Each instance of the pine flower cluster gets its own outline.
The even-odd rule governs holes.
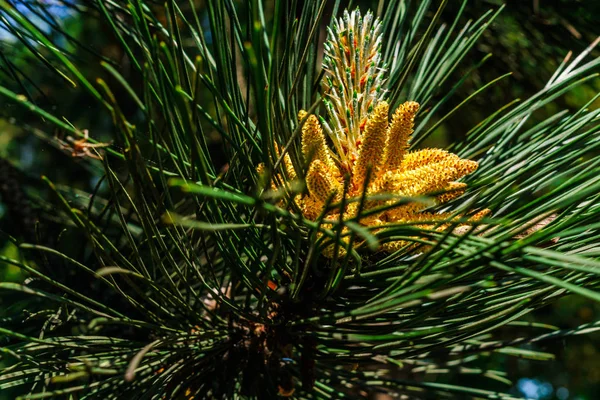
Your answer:
[[[465,159],[441,149],[426,149],[409,151],[409,145],[419,104],[413,101],[407,101],[396,109],[389,121],[389,105],[384,99],[385,66],[381,65],[381,43],[380,22],[369,12],[363,18],[357,10],[351,13],[346,12],[329,30],[323,65],[326,72],[323,85],[328,121],[315,115],[306,116],[306,111],[301,111],[298,116],[300,121],[305,120],[302,130],[302,153],[308,169],[305,178],[308,193],[296,197],[295,201],[307,218],[314,220],[325,212],[325,224],[353,220],[376,231],[394,223],[416,223],[420,226],[444,230],[450,226],[451,213],[437,213],[425,211],[431,204],[416,201],[385,209],[385,204],[392,205],[392,200],[382,201],[368,200],[375,195],[391,194],[400,197],[413,197],[439,193],[434,198],[435,204],[442,204],[465,193],[466,184],[457,181],[476,170],[478,162]],[[382,250],[394,251],[410,244],[409,240],[397,240],[383,244]],[[287,177],[293,179],[298,175],[287,156],[283,159]],[[342,210],[334,205],[341,202],[343,196],[350,200]],[[484,210],[471,217],[470,221],[479,219],[489,211]],[[323,253],[329,257],[334,256],[332,244]],[[346,227],[342,233],[343,240],[348,242],[349,232]],[[359,198],[366,198],[361,209]],[[372,212],[377,208],[384,208],[382,212]],[[342,247],[338,256],[346,253]]]

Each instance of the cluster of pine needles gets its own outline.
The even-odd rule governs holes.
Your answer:
[[[22,269],[24,282],[0,282],[0,391],[27,399],[147,399],[264,398],[333,399],[387,396],[412,399],[463,398],[513,399],[513,373],[498,367],[507,358],[552,359],[541,347],[544,341],[597,331],[600,321],[568,330],[529,322],[527,314],[570,293],[600,302],[600,157],[600,110],[588,108],[600,94],[579,110],[561,110],[540,120],[539,111],[577,86],[597,79],[600,59],[567,56],[539,94],[503,106],[464,134],[464,140],[447,148],[423,148],[422,143],[448,119],[470,111],[475,99],[510,75],[486,83],[462,101],[452,97],[470,76],[456,76],[457,68],[501,9],[490,10],[475,21],[464,21],[465,0],[449,26],[439,22],[446,1],[382,1],[378,16],[336,0],[277,1],[273,2],[221,0],[156,2],[148,0],[64,2],[63,6],[109,31],[124,55],[117,60],[103,56],[69,34],[41,0],[16,7],[14,1],[0,0],[0,24],[22,47],[21,60],[3,56],[0,66],[0,92],[14,125],[40,139],[40,146],[54,146],[99,180],[91,190],[58,183],[45,176],[30,180],[11,207],[36,210],[37,220],[27,236],[3,231],[18,251],[16,256],[0,255],[0,263]],[[43,91],[40,80],[61,83],[96,103],[95,112],[112,121],[99,128],[72,123],[77,110],[47,107],[37,101]],[[18,70],[23,62],[40,63],[35,77]]]

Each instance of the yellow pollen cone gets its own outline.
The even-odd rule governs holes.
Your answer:
[[[453,160],[461,159],[456,155],[441,149],[426,149],[410,152],[405,155],[399,167],[400,171],[412,170],[425,165],[441,162],[448,159]]]
[[[412,101],[408,101],[401,105],[394,113],[389,129],[387,141],[385,147],[385,170],[395,170],[399,168],[408,148],[409,139],[413,132],[414,120],[416,114],[419,108],[419,103]]]
[[[359,152],[358,158],[353,168],[352,175],[352,186],[354,190],[361,190],[364,185],[368,168],[371,168],[371,182],[375,181],[381,173],[381,167],[383,160],[383,151],[386,141],[388,122],[388,115],[389,107],[387,102],[380,102],[375,108],[367,122]]]
[[[297,175],[290,157],[289,152],[287,152],[284,156],[283,162],[283,166],[285,170],[287,177],[289,180],[293,180],[297,178]],[[275,148],[276,156],[279,158],[281,155],[281,151],[278,145],[275,142]]]
[[[341,184],[334,179],[330,170],[324,163],[319,160],[314,160],[311,164],[306,179],[306,183],[311,197],[314,197],[320,201],[325,203],[329,197],[333,194],[336,201],[341,195]]]
[[[332,159],[329,148],[326,143],[322,128],[316,116],[314,115],[310,115],[302,128],[302,151],[306,162],[322,161],[335,176],[339,176],[339,172]]]
[[[467,185],[461,182],[450,182],[444,189],[445,193],[439,194],[441,195],[436,196],[436,203],[441,204],[445,203],[458,197],[465,193]]]

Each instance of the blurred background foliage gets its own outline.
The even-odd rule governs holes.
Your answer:
[[[476,97],[469,106],[470,112],[444,121],[425,145],[443,147],[460,140],[467,131],[502,106],[514,100],[532,95],[543,87],[561,61],[571,50],[575,55],[581,52],[600,35],[600,1],[546,0],[507,1],[505,9],[486,32],[458,71],[456,76],[461,76],[489,53],[493,54],[469,79],[446,106],[450,110],[484,84],[508,72],[513,75],[487,90],[487,95]],[[44,173],[55,183],[67,183],[72,187],[91,190],[99,183],[100,171],[73,160],[57,139],[64,139],[64,132],[55,131],[51,135],[37,130],[35,120],[24,110],[7,102],[0,107],[0,232],[15,231],[15,224],[33,217],[34,210],[43,202],[36,203],[35,198],[43,198],[44,193],[33,191],[28,184]],[[102,141],[110,136],[111,119],[107,113],[98,113],[93,99],[84,91],[75,89],[50,69],[38,69],[32,59],[32,52],[10,31],[10,21],[0,21],[0,84],[25,95],[39,106],[63,115],[78,126],[89,129],[95,139]],[[545,344],[541,348],[557,355],[555,361],[497,360],[511,365],[491,369],[508,370],[523,378],[516,383],[511,392],[535,399],[600,399],[600,369],[597,361],[600,354],[600,335],[593,334]],[[35,7],[34,1],[25,0],[12,2],[30,15],[31,21],[44,27],[48,35],[59,35],[64,48],[88,76],[101,77],[110,83],[111,79],[100,66],[99,60],[103,59],[117,67],[132,87],[139,87],[141,77],[131,73],[128,67],[129,60],[120,47],[116,38],[95,12],[87,9],[84,2],[49,0],[44,8]],[[600,319],[600,306],[572,295],[530,315],[531,321],[567,328]],[[587,102],[600,88],[596,79],[592,84],[581,85],[548,107],[546,111],[550,114],[564,108],[577,109]],[[491,0],[473,0],[466,11],[466,17],[474,18],[503,2]],[[17,281],[23,279],[16,267],[0,265],[0,281]],[[17,258],[16,251],[4,235],[0,235],[0,254]],[[122,107],[124,113],[135,120],[133,103],[128,106],[129,97],[117,92],[116,97],[123,98]],[[451,21],[460,3],[450,1],[442,17]],[[353,4],[383,12],[377,0],[365,0]],[[34,199],[32,207],[27,207],[22,201],[24,189]],[[35,231],[24,225],[19,233],[25,237],[35,235]],[[204,1],[194,0],[195,7],[202,9]],[[2,400],[11,398],[9,393],[0,394]],[[60,27],[67,35],[56,33],[55,27]],[[182,7],[189,7],[192,2],[182,1]],[[212,139],[216,153],[220,145]],[[0,319],[4,307],[0,303]],[[59,104],[50,99],[60,99]],[[18,127],[12,123],[19,120]]]

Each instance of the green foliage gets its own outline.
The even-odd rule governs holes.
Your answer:
[[[97,110],[112,117],[112,145],[89,153],[84,161],[90,170],[103,172],[93,192],[54,184],[46,177],[33,183],[42,220],[35,239],[26,242],[10,238],[20,253],[0,256],[0,262],[22,269],[29,277],[24,283],[0,282],[1,390],[17,390],[24,400],[55,397],[91,399],[268,398],[293,391],[297,398],[355,398],[377,393],[399,393],[414,398],[515,398],[506,391],[511,378],[505,371],[485,369],[486,361],[498,357],[552,359],[552,355],[524,346],[599,330],[598,321],[567,330],[534,323],[526,337],[509,334],[523,327],[526,314],[571,292],[598,302],[600,161],[597,157],[600,109],[561,110],[538,123],[532,121],[544,107],[588,82],[596,82],[600,60],[577,57],[563,63],[542,91],[529,98],[506,105],[471,129],[463,142],[451,146],[461,157],[479,160],[480,169],[469,177],[469,191],[450,205],[455,213],[486,207],[493,214],[462,235],[400,223],[376,233],[352,219],[329,226],[304,218],[290,199],[303,190],[301,181],[271,191],[269,176],[286,173],[274,142],[288,150],[296,171],[305,172],[296,114],[301,108],[324,114],[319,91],[323,28],[347,6],[340,1],[268,2],[207,1],[204,9],[194,2],[94,1],[81,10],[110,28],[132,71],[105,56],[92,56],[102,73],[87,75],[69,47],[78,45],[57,25],[52,36],[44,32],[8,1],[0,0],[0,15],[23,39],[23,44],[43,65],[45,73],[95,99]],[[409,99],[421,103],[412,146],[419,146],[449,118],[469,113],[469,106],[505,76],[492,80],[446,111],[470,75],[458,74],[459,66],[501,10],[496,8],[466,23],[464,1],[449,25],[439,24],[445,3],[389,1],[381,10],[386,41],[381,51],[388,66],[390,105]],[[41,121],[30,129],[50,142],[53,128],[82,139],[82,127],[32,99],[30,78],[12,74],[0,93]],[[336,261],[320,254],[333,241],[339,243],[345,227],[358,246]],[[392,255],[374,251],[382,242],[402,239],[424,244],[416,255],[403,248]],[[476,384],[464,384],[461,376],[477,376]],[[256,172],[259,162],[267,167],[264,176]],[[425,378],[434,373],[442,375],[436,382]],[[469,69],[474,73],[487,56]]]

